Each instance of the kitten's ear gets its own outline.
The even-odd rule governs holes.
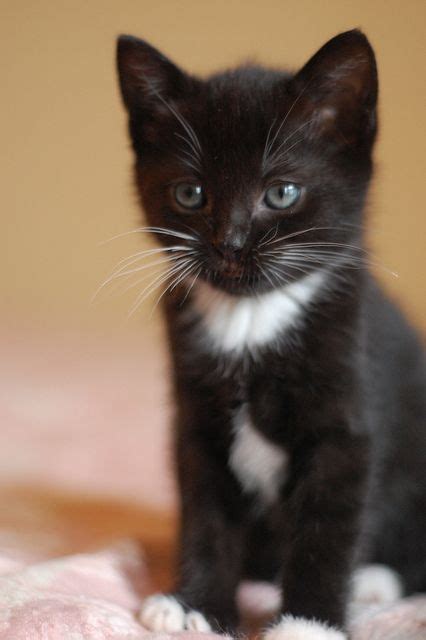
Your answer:
[[[117,64],[121,90],[124,103],[130,114],[138,110],[147,110],[154,104],[158,104],[158,97],[165,99],[177,97],[184,88],[187,76],[162,54],[157,50],[144,41],[130,35],[121,35],[117,42]]]
[[[293,81],[297,95],[300,95],[309,115],[313,118],[314,127],[326,134],[337,136],[345,142],[350,144],[363,143],[369,146],[373,140],[376,129],[376,108],[378,88],[376,63],[373,50],[367,39],[360,30],[352,30],[338,35],[326,43],[308,62],[295,77]]]

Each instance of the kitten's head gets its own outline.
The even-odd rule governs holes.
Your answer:
[[[340,261],[352,266],[363,263],[353,248],[359,238],[363,203],[371,172],[371,151],[376,131],[377,76],[374,54],[365,36],[360,31],[349,31],[330,40],[295,75],[254,66],[243,66],[202,80],[187,74],[144,41],[128,36],[120,37],[118,43],[118,65],[122,94],[129,116],[131,138],[136,156],[136,181],[149,223],[176,262],[175,277],[205,279],[214,286],[235,294],[258,293],[287,283],[319,268],[331,268]]]

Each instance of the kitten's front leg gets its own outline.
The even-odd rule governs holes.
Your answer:
[[[232,631],[236,627],[237,617],[235,594],[241,573],[242,531],[240,495],[232,486],[236,484],[223,461],[208,454],[203,443],[197,441],[197,437],[184,437],[178,445],[178,466],[181,497],[181,515],[178,566],[178,577],[175,592],[165,595],[157,594],[147,599],[142,606],[141,620],[144,625],[152,630],[173,631],[185,630],[208,631],[212,629]]]
[[[314,448],[305,468],[301,470],[289,502],[292,532],[289,553],[285,566],[283,587],[284,601],[283,615],[277,624],[266,633],[265,640],[342,640],[346,638],[343,631],[349,584],[357,543],[359,538],[361,518],[367,484],[368,456],[368,446],[364,437],[351,435],[341,429],[328,436]]]

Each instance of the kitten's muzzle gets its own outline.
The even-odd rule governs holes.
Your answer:
[[[240,278],[244,273],[244,268],[242,263],[232,262],[223,261],[218,270],[220,271],[223,276],[230,278]]]
[[[226,227],[221,229],[212,245],[214,270],[218,272],[223,276],[227,278],[239,278],[244,274],[245,264],[247,258],[249,229],[248,225],[244,224],[240,221],[236,224],[234,220],[228,223]]]
[[[212,262],[214,270],[224,276],[231,278],[239,278],[244,272],[244,258],[242,250],[222,249],[215,249]]]

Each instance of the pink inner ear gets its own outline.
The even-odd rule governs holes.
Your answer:
[[[337,108],[326,105],[318,109],[316,116],[320,124],[322,124],[326,126],[333,123],[336,119],[337,115]]]
[[[325,133],[336,128],[338,120],[339,112],[337,106],[331,106],[331,104],[315,105],[312,120],[312,126],[318,136],[319,133]]]

